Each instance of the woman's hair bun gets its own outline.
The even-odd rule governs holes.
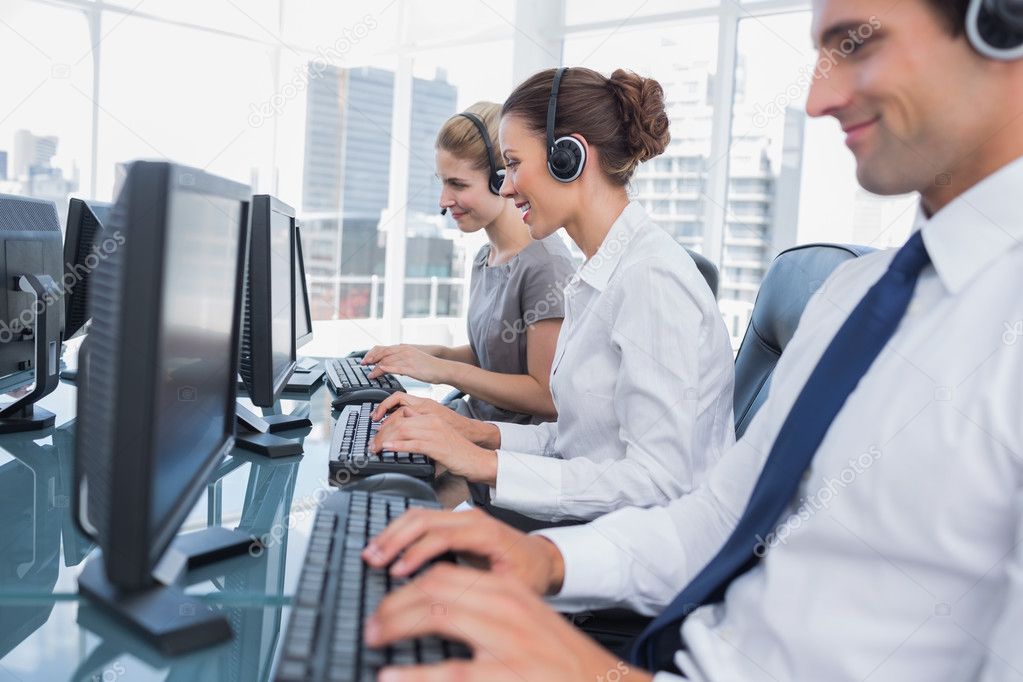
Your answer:
[[[670,140],[669,121],[665,108],[663,87],[655,79],[643,77],[629,70],[619,69],[612,73],[608,81],[619,101],[627,144],[632,151],[635,162],[640,163],[655,157],[664,152]]]

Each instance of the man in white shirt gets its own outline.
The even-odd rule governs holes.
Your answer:
[[[788,508],[751,551],[759,558],[727,584],[720,601],[701,602],[672,634],[681,642],[658,673],[618,659],[589,640],[536,598],[543,593],[564,610],[622,605],[650,615],[678,608],[677,600],[720,560],[772,463],[764,464],[790,413],[871,289],[899,268],[891,250],[842,265],[814,297],[775,372],[770,396],[744,436],[722,459],[705,486],[663,508],[620,510],[586,525],[524,536],[476,514],[415,513],[400,519],[366,549],[367,561],[383,564],[404,552],[391,571],[407,575],[426,559],[453,548],[490,571],[455,566],[436,567],[386,599],[365,633],[371,646],[430,633],[461,640],[473,647],[473,661],[383,671],[380,680],[650,680],[763,680],[1023,680],[1023,445],[1023,203],[1015,193],[1023,187],[1023,62],[984,59],[964,37],[967,0],[815,0],[813,33],[822,57],[806,108],[811,115],[836,117],[847,134],[862,186],[881,195],[920,191],[921,202],[914,242],[927,256],[896,329],[832,419]]]

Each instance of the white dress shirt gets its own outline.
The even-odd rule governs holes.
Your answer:
[[[724,451],[734,443],[733,400],[734,369],[728,334],[710,289],[686,250],[650,220],[643,206],[632,201],[619,216],[596,254],[581,266],[565,288],[565,316],[556,346],[550,385],[559,420],[541,425],[497,424],[501,434],[496,485],[491,494],[492,504],[543,520],[591,519],[621,507],[662,505],[697,488]]]
[[[1023,300],[1023,203],[1016,194],[1023,185],[1023,158],[1000,170],[919,225],[933,265],[924,269],[904,321],[833,422],[802,484],[797,505],[766,541],[766,559],[730,585],[723,603],[697,609],[681,627],[684,646],[674,660],[689,680],[911,681],[1023,680]],[[625,509],[582,527],[541,531],[559,547],[567,562],[564,588],[555,603],[570,610],[619,604],[650,614],[660,611],[720,549],[742,512],[765,459],[797,395],[843,321],[891,261],[893,250],[869,255],[842,265],[812,299],[774,374],[770,396],[741,441],[725,454],[702,488],[660,509]],[[657,682],[679,679],[663,672]]]

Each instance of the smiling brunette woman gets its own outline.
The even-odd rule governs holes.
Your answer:
[[[379,431],[374,447],[424,453],[448,469],[488,488],[491,505],[545,521],[591,519],[621,507],[662,505],[697,488],[722,453],[734,440],[732,413],[733,370],[729,338],[714,298],[687,251],[651,221],[642,206],[629,200],[626,187],[637,165],[663,152],[670,139],[661,86],[657,82],[620,69],[608,78],[585,67],[542,71],[518,86],[503,106],[499,137],[507,171],[500,194],[513,200],[534,239],[546,239],[562,227],[587,258],[565,290],[565,317],[552,367],[551,385],[558,421],[537,425],[496,424],[445,415],[428,401],[397,394],[382,403],[376,415],[400,405]]]

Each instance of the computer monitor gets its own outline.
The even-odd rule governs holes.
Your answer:
[[[241,376],[253,405],[271,408],[294,371],[296,359],[295,309],[295,210],[270,195],[252,196],[250,247],[240,368]]]
[[[278,400],[296,369],[296,293],[295,252],[296,226],[294,209],[270,195],[255,195],[251,202],[251,232],[240,355],[240,373],[244,389],[255,406],[272,409],[277,413],[260,416],[240,405],[237,409],[239,424],[237,446],[271,457],[295,455],[302,452],[301,441],[273,436],[273,432],[311,426],[306,405],[290,415],[279,414]]]
[[[301,347],[313,339],[312,318],[305,269],[300,225],[296,225],[295,256],[295,273],[296,347]],[[285,388],[286,392],[311,396],[322,382],[325,372],[323,364],[314,358],[305,357],[298,359],[295,372]]]
[[[177,538],[171,553],[168,549],[220,460],[233,448],[242,290],[248,242],[249,187],[196,170],[163,162],[134,162],[110,218],[109,230],[121,232],[126,242],[99,265],[93,274],[92,325],[80,358],[73,504],[79,526],[100,546],[101,556],[88,560],[79,579],[79,590],[165,653],[175,653],[230,638],[230,627],[206,608],[176,612],[187,599],[168,584],[167,575],[222,552],[247,551],[248,539],[221,528]]]
[[[313,333],[311,313],[301,237],[301,226],[296,223],[295,236],[295,262],[294,267],[295,279],[295,293],[296,347],[302,347],[313,339]]]
[[[54,390],[58,383],[58,361],[61,329],[63,325],[63,303],[60,282],[62,275],[60,230],[55,205],[50,201],[0,194],[0,393],[11,401],[0,407],[0,433],[43,429],[54,425],[54,414],[35,406],[36,402]]]
[[[109,249],[101,245],[104,223],[108,220],[110,205],[97,202],[88,202],[73,197],[69,203],[68,217],[64,235],[63,264],[65,316],[63,340],[71,339],[84,327],[88,319],[88,308],[87,304],[91,273],[98,265],[101,259],[108,255],[108,251],[118,247],[118,241],[111,235]]]

